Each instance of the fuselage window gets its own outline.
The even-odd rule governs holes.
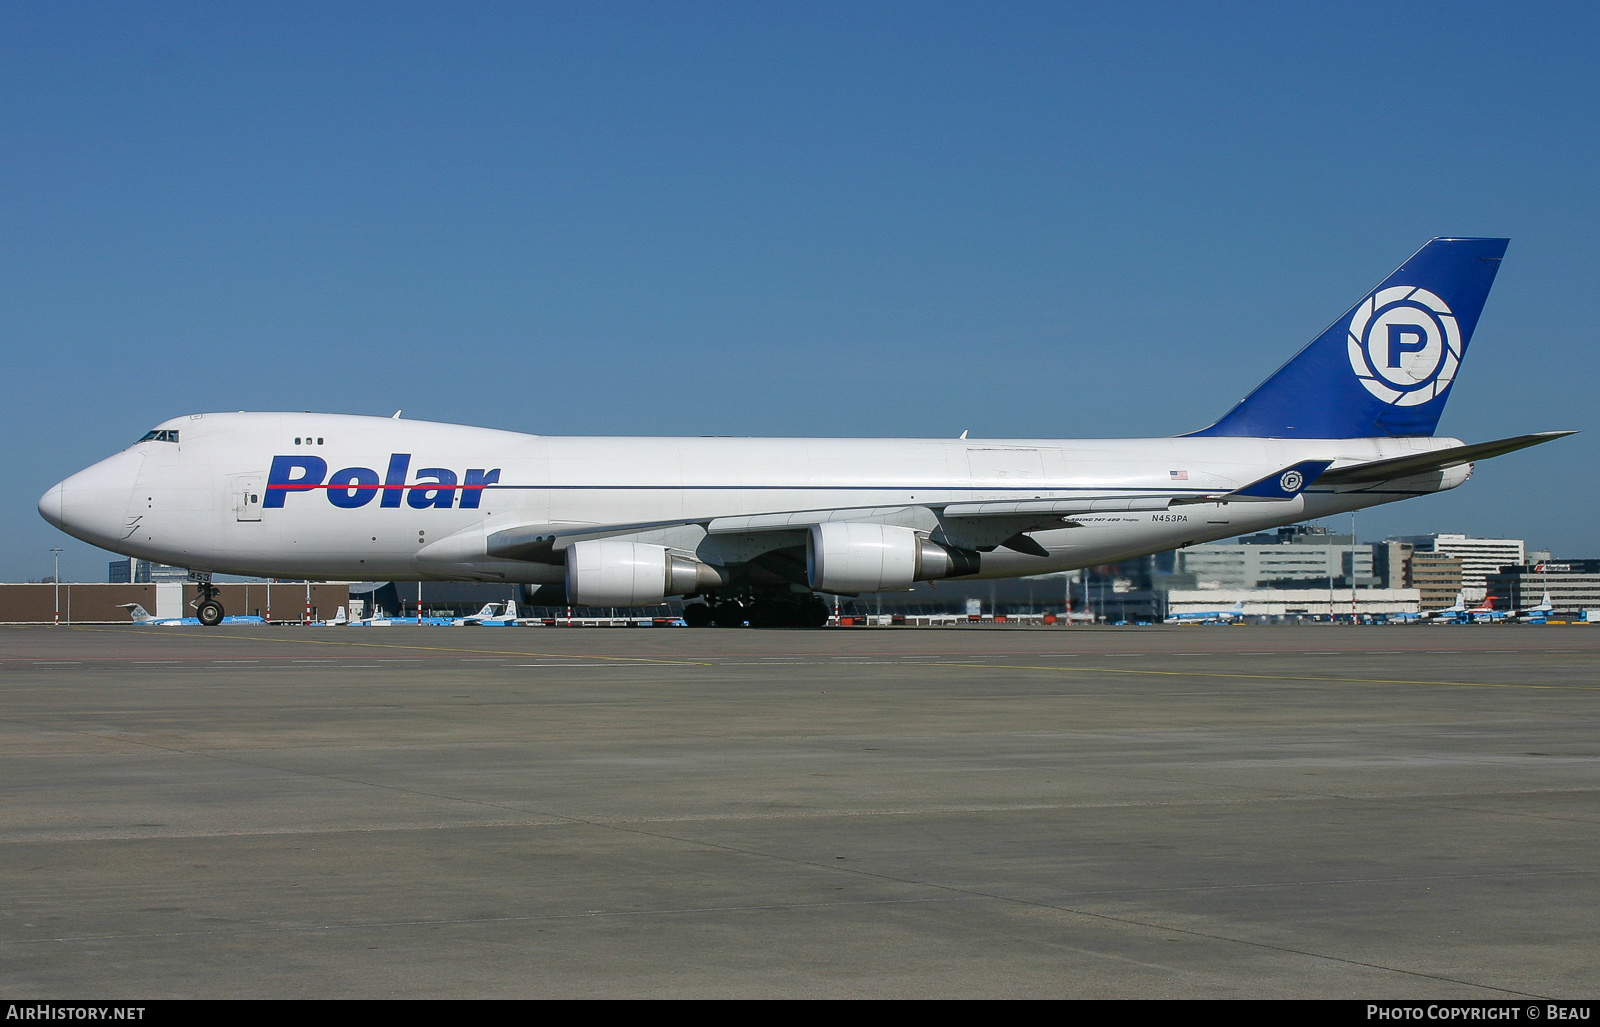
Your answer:
[[[295,445],[301,445],[301,437],[295,437],[294,442]]]

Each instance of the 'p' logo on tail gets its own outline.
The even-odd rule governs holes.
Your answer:
[[[1350,365],[1365,388],[1383,402],[1399,406],[1414,406],[1431,401],[1449,388],[1460,365],[1463,346],[1458,321],[1442,299],[1425,289],[1400,286],[1380,290],[1358,307],[1349,324],[1347,340]]]
[[[1295,438],[1346,438],[1433,435],[1509,240],[1487,238],[1436,238],[1427,244],[1368,295],[1214,425],[1193,435]]]

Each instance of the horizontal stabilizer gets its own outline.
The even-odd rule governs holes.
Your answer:
[[[1350,483],[1387,481],[1445,469],[1513,452],[1578,433],[1574,431],[1550,431],[1520,436],[1488,442],[1461,446],[1433,452],[1350,465],[1325,471],[1314,480],[1317,485],[1340,485]]]
[[[1294,498],[1330,466],[1331,461],[1321,460],[1302,461],[1219,498],[1223,502],[1239,500],[1270,501],[1286,501]]]

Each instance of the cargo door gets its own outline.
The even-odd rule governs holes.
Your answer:
[[[1039,450],[1033,448],[996,446],[992,447],[968,447],[967,452],[970,474],[974,485],[1008,489],[1025,489],[1039,486],[1044,478],[1043,460]]]

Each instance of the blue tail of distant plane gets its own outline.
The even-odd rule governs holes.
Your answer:
[[[1490,238],[1434,238],[1214,425],[1192,435],[1294,438],[1352,438],[1433,435],[1509,240]]]

